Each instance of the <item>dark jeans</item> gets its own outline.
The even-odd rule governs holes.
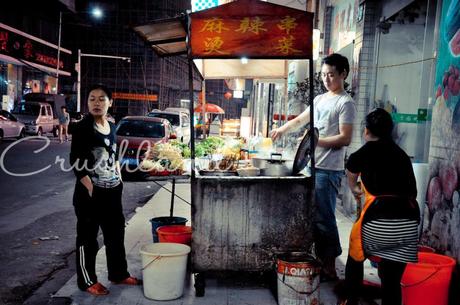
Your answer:
[[[343,171],[337,171],[316,169],[315,190],[315,202],[314,225],[314,230],[316,253],[317,255],[322,261],[333,260],[342,253],[336,220],[335,212],[336,204],[336,199],[343,175]]]
[[[381,280],[382,298],[382,305],[401,305],[402,299],[400,282],[406,266],[406,263],[397,262],[385,259],[382,259],[378,264],[378,273]],[[363,262],[358,262],[349,256],[348,255],[345,271],[345,282],[347,297],[352,304],[358,300],[360,293],[360,289],[362,285],[364,269]]]
[[[123,214],[121,201],[123,184],[121,183],[116,187],[107,189],[94,186],[92,197],[90,197],[86,188],[79,182],[77,182],[74,195],[74,206],[77,219],[76,257],[77,275],[77,280],[78,286],[81,290],[85,290],[97,282],[97,278],[95,270],[96,257],[99,247],[97,238],[100,227],[103,234],[106,251],[108,275],[108,279],[115,282],[122,281],[129,276],[124,245],[125,223],[125,219]]]

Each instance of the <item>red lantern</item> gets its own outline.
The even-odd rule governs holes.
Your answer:
[[[225,99],[229,100],[230,99],[232,98],[232,93],[230,92],[226,92],[224,95]]]

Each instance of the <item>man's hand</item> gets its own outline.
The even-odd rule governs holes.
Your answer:
[[[351,191],[356,200],[359,202],[361,201],[361,196],[362,198],[363,193],[360,187],[358,186],[360,185],[357,185],[351,189]]]
[[[274,141],[283,136],[285,132],[281,126],[280,128],[274,129],[271,131],[270,130],[270,134],[269,134],[272,140]]]

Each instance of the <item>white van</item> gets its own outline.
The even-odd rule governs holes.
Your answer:
[[[185,144],[189,144],[190,140],[190,120],[189,115],[185,111],[175,110],[174,109],[184,109],[182,108],[166,108],[168,109],[172,109],[174,110],[167,110],[163,111],[155,110],[147,114],[147,116],[152,117],[156,117],[166,119],[170,122],[173,127],[175,133],[178,140]]]
[[[38,93],[29,93],[23,96],[24,100],[17,104],[13,112],[19,121],[25,124],[26,132],[27,134],[38,135],[40,136],[51,132],[54,136],[58,136],[59,125],[58,118],[62,106],[65,106],[65,97],[62,95]]]
[[[25,127],[25,132],[28,134],[41,136],[51,132],[54,136],[58,136],[58,127],[59,125],[58,120],[55,116],[51,105],[47,103],[37,102],[22,102],[17,105],[13,111],[17,118],[20,122],[24,123]]]
[[[169,112],[177,112],[185,114],[189,116],[190,112],[189,113],[189,109],[185,108],[173,107],[169,107],[164,110],[164,111]]]

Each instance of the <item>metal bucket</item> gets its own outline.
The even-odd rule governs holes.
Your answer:
[[[320,264],[310,256],[304,253],[294,253],[278,256],[277,261],[277,285],[278,305],[320,305]]]

